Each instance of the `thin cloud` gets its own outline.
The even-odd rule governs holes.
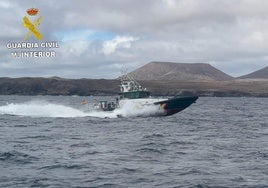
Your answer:
[[[103,44],[103,48],[102,50],[105,55],[109,55],[115,52],[117,49],[122,48],[131,48],[131,43],[138,40],[139,39],[131,36],[117,36],[111,40],[105,41]]]

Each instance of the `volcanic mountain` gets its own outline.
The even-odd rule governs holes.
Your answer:
[[[204,63],[182,63],[160,62],[151,62],[137,69],[130,73],[129,74],[134,78],[137,80],[165,80],[174,81],[181,80],[179,81],[185,80],[183,81],[196,80],[205,80],[203,81],[215,80],[219,81],[230,80],[234,78],[228,75],[208,64]]]
[[[268,67],[266,67],[264,68],[259,70],[243,76],[242,76],[238,78],[245,79],[268,79]]]

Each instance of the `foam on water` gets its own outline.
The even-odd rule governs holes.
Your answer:
[[[20,103],[12,103],[2,106],[0,106],[0,114],[6,114],[23,116],[40,117],[82,117],[86,116],[86,113],[77,109],[59,104],[47,103],[49,102],[43,101],[28,101],[30,102]]]
[[[136,106],[131,102],[125,103],[122,107],[117,109],[113,111],[85,111],[68,106],[60,104],[55,104],[50,102],[44,101],[31,101],[23,103],[11,103],[0,107],[0,114],[4,114],[24,116],[37,117],[62,117],[66,118],[71,117],[85,117],[90,116],[88,117],[109,118],[125,117],[148,116],[152,116],[161,113],[162,111],[159,107],[155,105],[149,106]]]
[[[127,101],[119,108],[115,110],[114,109],[114,113],[124,117],[133,117],[140,116],[145,117],[158,115],[164,113],[164,111],[161,107],[160,109],[160,105],[141,105],[130,100],[128,101]]]

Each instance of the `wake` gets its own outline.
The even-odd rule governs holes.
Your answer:
[[[57,104],[45,101],[28,101],[30,102],[18,103],[12,103],[0,106],[0,114],[4,114],[21,116],[38,117],[55,117],[53,118],[60,117],[64,118],[87,117],[108,118],[129,117],[133,117],[144,116],[142,117],[154,116],[161,113],[163,111],[159,107],[155,105],[151,106],[136,106],[130,102],[128,102],[121,107],[112,111],[93,111],[76,109],[76,108],[60,104]]]

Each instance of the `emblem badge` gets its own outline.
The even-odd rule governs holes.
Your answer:
[[[40,40],[44,39],[43,38],[42,34],[38,31],[37,27],[39,26],[42,19],[42,16],[40,16],[36,19],[35,19],[33,23],[30,20],[27,16],[24,16],[23,19],[23,27],[27,28],[28,30],[28,31],[24,37],[24,41],[28,40],[28,39],[31,35],[32,34],[36,39]],[[36,8],[31,8],[26,11],[29,16],[35,16],[37,15],[39,10]]]

